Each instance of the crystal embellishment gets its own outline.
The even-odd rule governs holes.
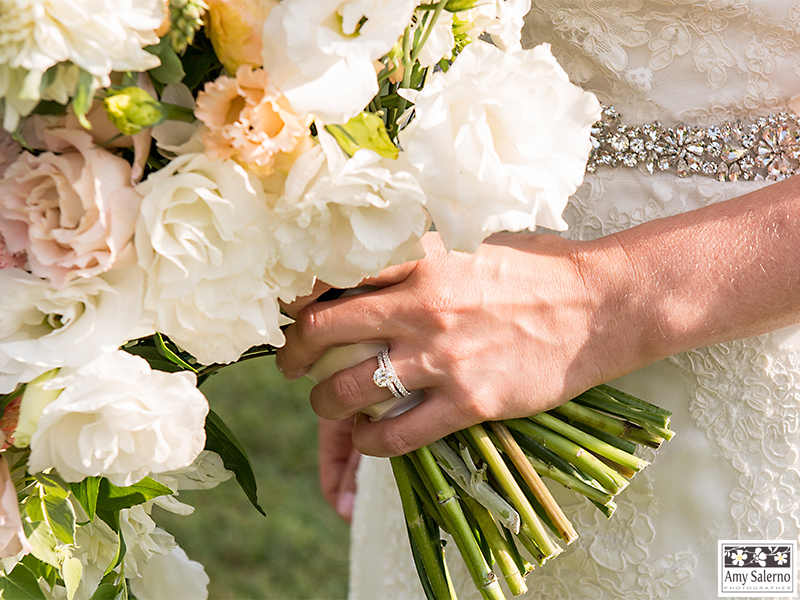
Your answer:
[[[658,122],[637,126],[626,125],[620,115],[612,106],[604,106],[601,118],[591,129],[592,148],[587,165],[587,171],[593,173],[601,166],[643,166],[648,172],[673,171],[681,178],[694,174],[713,177],[721,181],[753,180],[779,181],[800,172],[800,118],[788,112],[760,118],[747,127],[740,122],[708,127],[697,127],[682,125],[673,128],[665,127]]]

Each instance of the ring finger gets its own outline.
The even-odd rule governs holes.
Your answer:
[[[379,366],[377,358],[370,358],[352,367],[338,371],[312,389],[310,399],[313,410],[320,417],[333,420],[340,420],[351,416],[365,408],[395,398],[388,387],[379,387],[372,378]],[[408,391],[423,389],[425,383],[416,369],[410,368],[411,363],[401,360],[393,361],[392,365],[399,380]]]

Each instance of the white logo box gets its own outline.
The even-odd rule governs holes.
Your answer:
[[[797,540],[719,540],[718,555],[718,597],[750,597],[759,596],[767,598],[785,598],[797,596]]]

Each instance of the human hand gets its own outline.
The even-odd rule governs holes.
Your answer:
[[[346,522],[351,523],[356,489],[356,481],[355,477],[361,454],[353,447],[352,439],[353,419],[349,418],[342,421],[319,420],[318,440],[319,444],[319,480],[322,493],[326,500]]]
[[[287,343],[278,353],[278,365],[288,378],[300,377],[330,347],[361,343],[381,343],[389,346],[391,361],[403,385],[410,390],[423,389],[426,397],[422,404],[393,419],[374,423],[359,413],[363,408],[391,398],[390,392],[371,381],[378,362],[373,358],[338,372],[312,389],[311,404],[321,418],[336,420],[356,416],[352,441],[362,453],[384,456],[402,454],[478,422],[524,416],[552,408],[596,384],[622,373],[613,349],[602,346],[606,328],[615,325],[586,287],[575,255],[583,243],[550,236],[518,234],[492,236],[475,254],[446,253],[435,233],[423,239],[427,254],[423,260],[390,268],[365,283],[382,289],[356,296],[306,305],[286,332]]]

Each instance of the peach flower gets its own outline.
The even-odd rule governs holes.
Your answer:
[[[89,277],[107,271],[124,258],[133,259],[132,237],[141,199],[130,183],[130,164],[120,157],[95,145],[90,134],[76,130],[48,131],[48,147],[54,150],[36,155],[25,151],[6,170],[0,182],[0,232],[10,253],[26,251],[29,271],[50,281],[55,287],[63,288],[76,277]]]
[[[206,84],[204,90],[198,93],[195,115],[210,129],[203,136],[207,157],[212,160],[233,159],[262,177],[269,177],[275,169],[289,171],[281,165],[294,152],[303,146],[302,142],[310,139],[309,129],[310,119],[296,115],[286,100],[269,80],[265,71],[244,65],[237,69],[235,78],[224,76]]]
[[[278,4],[278,0],[207,0],[208,7],[206,31],[216,54],[228,73],[235,73],[240,65],[262,66],[262,34],[264,21],[274,7]]]

